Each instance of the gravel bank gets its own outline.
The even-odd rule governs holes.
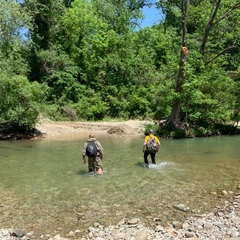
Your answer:
[[[240,194],[238,191],[234,197],[225,201],[225,206],[221,207],[216,207],[211,213],[199,215],[193,215],[183,223],[173,222],[166,227],[162,227],[160,224],[160,219],[155,219],[156,223],[156,227],[145,227],[139,218],[127,219],[123,219],[115,226],[111,225],[106,227],[96,222],[88,230],[84,236],[78,236],[80,231],[76,230],[71,231],[65,236],[56,235],[50,236],[51,235],[34,236],[34,232],[25,233],[20,229],[0,229],[0,240],[15,240],[19,239],[26,240],[35,239],[58,240],[86,240],[90,239],[99,240],[162,240],[160,239],[169,240],[187,239],[192,240],[198,239],[209,240],[240,240]]]

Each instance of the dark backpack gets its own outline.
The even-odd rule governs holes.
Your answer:
[[[159,146],[155,138],[154,136],[154,138],[150,138],[147,142],[146,147],[147,145],[147,149],[150,153],[154,153],[158,152],[159,148]]]
[[[89,141],[86,149],[86,155],[89,157],[96,157],[97,155],[97,151],[98,151],[97,147],[95,143],[95,141],[91,141],[90,143]]]

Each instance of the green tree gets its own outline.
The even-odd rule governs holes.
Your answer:
[[[173,104],[171,113],[167,121],[167,125],[169,125],[173,128],[177,128],[179,126],[181,119],[180,120],[181,105],[181,101],[180,96],[182,91],[182,87],[184,83],[185,79],[185,71],[187,59],[188,50],[187,45],[187,21],[189,9],[190,0],[184,0],[180,1],[181,6],[180,10],[182,14],[182,23],[181,21],[182,29],[182,40],[180,58],[179,69],[177,78],[175,92],[176,90],[176,96],[177,96]]]
[[[93,5],[97,12],[98,16],[104,20],[109,26],[112,30],[118,34],[123,34],[129,31],[130,28],[134,30],[137,25],[138,27],[138,18],[142,19],[143,18],[142,9],[144,6],[151,5],[151,1],[147,0],[134,0],[130,1],[122,0],[124,1],[108,0],[96,0],[92,1]]]
[[[48,60],[43,58],[44,52],[43,54],[40,52],[49,50],[51,51],[55,50],[57,53],[58,47],[59,39],[61,35],[60,33],[61,25],[61,18],[64,12],[65,8],[64,2],[61,0],[50,0],[46,1],[42,0],[25,0],[23,5],[26,10],[28,14],[31,18],[32,26],[29,30],[32,42],[29,56],[28,60],[31,67],[30,78],[31,81],[35,81],[42,82],[42,78],[49,74],[46,63]]]
[[[216,73],[220,72],[224,74],[224,69],[226,66],[227,52],[233,49],[238,49],[239,43],[239,28],[236,24],[236,16],[239,15],[239,3],[233,3],[227,0],[223,1],[219,0],[215,2],[203,1],[193,1],[181,0],[182,1],[174,0],[171,1],[160,1],[159,4],[165,8],[165,13],[170,15],[166,16],[168,29],[172,19],[178,19],[182,21],[182,44],[178,76],[176,83],[176,97],[173,103],[172,110],[167,122],[172,128],[182,127],[181,122],[190,120],[189,116],[195,116],[195,120],[200,115],[195,112],[190,113],[186,104],[190,102],[183,98],[191,99],[200,98],[209,99],[212,86],[222,89],[221,85],[228,84],[224,86],[230,90],[225,92],[229,98],[228,104],[221,104],[225,107],[218,108],[214,107],[209,109],[204,113],[214,116],[210,122],[221,121],[216,115],[224,112],[233,107],[234,97],[232,99],[232,81],[226,75],[223,77]],[[201,79],[207,79],[211,81],[213,72],[216,74],[214,84],[205,84],[205,88],[201,88],[202,84]],[[215,93],[211,97],[211,101],[218,105],[220,104],[220,100]],[[198,88],[192,88],[192,94],[185,93],[190,85]],[[187,60],[185,52],[189,51]],[[200,11],[200,9],[205,9],[205,11]],[[186,41],[188,38],[188,47]],[[200,108],[199,105],[195,110]],[[206,115],[206,119],[210,120]],[[201,118],[204,116],[201,113]],[[195,81],[199,82],[197,85]]]
[[[30,19],[29,17],[24,10],[24,9],[20,4],[13,0],[9,0],[11,1],[0,1],[0,50],[3,56],[8,57],[14,52],[16,54],[18,53],[20,49],[23,44],[24,32],[25,28],[29,27],[30,25]]]
[[[6,71],[3,69],[1,69],[0,76],[0,100],[1,104],[0,109],[0,121],[6,123],[10,129],[16,130],[23,129],[29,130],[35,127],[40,110],[40,104],[44,99],[44,93],[47,89],[36,82],[30,83],[26,77],[20,75],[10,74],[10,71]]]
[[[29,50],[30,42],[26,35],[28,34],[27,31],[31,26],[29,16],[22,5],[16,1],[0,1],[0,59],[0,100],[1,104],[0,109],[0,121],[6,124],[9,129],[19,130],[20,129],[30,130],[35,126],[39,113],[39,104],[44,98],[44,91],[47,89],[35,82],[29,83],[27,78],[29,71],[29,67],[27,63],[27,58]]]

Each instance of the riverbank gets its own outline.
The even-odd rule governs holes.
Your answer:
[[[0,229],[0,240],[15,240],[19,239],[26,240],[36,239],[57,240],[86,240],[90,239],[97,240],[160,240],[164,239],[167,240],[176,240],[185,239],[194,240],[198,239],[209,240],[240,240],[240,192],[238,191],[231,199],[226,197],[228,193],[224,193],[226,198],[225,202],[225,206],[222,207],[218,206],[210,213],[198,215],[199,214],[193,214],[182,223],[174,221],[164,228],[161,224],[161,219],[155,219],[155,226],[151,227],[146,227],[144,223],[139,218],[123,219],[115,225],[104,226],[97,222],[94,223],[92,227],[89,227],[87,232],[83,235],[79,236],[80,231],[78,229],[74,229],[64,236],[57,234],[43,234],[39,237],[34,235],[34,231],[25,233],[22,229]]]
[[[52,121],[48,119],[40,118],[38,123],[36,125],[35,129],[31,130],[26,130],[22,132],[15,131],[9,132],[5,132],[5,128],[4,124],[0,124],[0,140],[12,140],[33,139],[37,139],[67,135],[80,134],[87,134],[92,133],[96,135],[101,134],[129,135],[143,134],[147,124],[151,124],[153,125],[157,123],[153,122],[154,121],[140,120],[116,121],[94,122],[83,122],[61,121]],[[237,125],[240,126],[240,123]]]
[[[78,134],[87,134],[92,133],[96,135],[101,134],[129,135],[134,135],[143,133],[147,124],[156,124],[152,121],[140,120],[116,121],[100,122],[83,122],[61,121],[53,121],[46,119],[41,118],[37,124],[36,123],[35,129],[30,130],[24,129],[19,130],[19,129],[12,130],[10,131],[6,125],[0,123],[0,140],[14,140],[33,139],[37,139],[60,136]]]
[[[43,134],[43,137],[48,137],[64,135],[81,134],[81,133],[86,134],[92,133],[96,135],[101,134],[115,134],[119,135],[126,134],[134,135],[143,133],[147,124],[154,124],[154,122],[148,121],[134,120],[122,121],[100,122],[59,122],[42,120],[36,125],[36,129]]]
[[[104,227],[96,224],[88,229],[89,233],[82,238],[82,240],[93,239],[97,240],[112,239],[155,240],[188,239],[192,240],[197,239],[213,239],[211,240],[222,239],[226,240],[229,239],[235,240],[240,239],[240,193],[238,193],[230,200],[226,200],[224,207],[217,206],[212,213],[197,215],[199,214],[194,214],[183,223],[176,221],[174,221],[166,227],[161,226],[160,219],[155,219],[157,225],[153,227],[145,227],[141,220],[136,218],[132,219],[124,219],[114,226]],[[184,210],[179,208],[179,210]]]
[[[79,134],[84,133],[105,134],[127,135],[131,135],[142,134],[145,129],[147,124],[151,124],[153,125],[157,123],[153,122],[154,121],[140,120],[117,121],[97,122],[73,122],[69,121],[65,122],[51,121],[42,118],[36,126],[37,133],[41,133],[41,136],[46,137],[65,135]],[[240,123],[237,125],[240,126]],[[38,137],[38,134],[35,135]]]

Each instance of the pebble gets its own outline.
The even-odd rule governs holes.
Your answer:
[[[122,219],[116,226],[112,225],[105,227],[97,223],[93,223],[93,226],[88,228],[88,232],[85,236],[78,238],[74,235],[79,231],[71,231],[65,236],[56,235],[52,237],[45,235],[41,239],[52,240],[112,240],[116,239],[121,240],[179,240],[183,239],[194,240],[198,239],[205,240],[240,240],[240,193],[237,193],[231,201],[226,201],[224,207],[219,207],[215,213],[211,213],[199,215],[194,215],[185,220],[185,222],[181,224],[175,220],[169,226],[163,227],[159,223],[154,227],[145,227],[140,218]],[[8,229],[0,228],[0,240],[24,240],[37,239],[33,232],[25,233],[20,229]]]

